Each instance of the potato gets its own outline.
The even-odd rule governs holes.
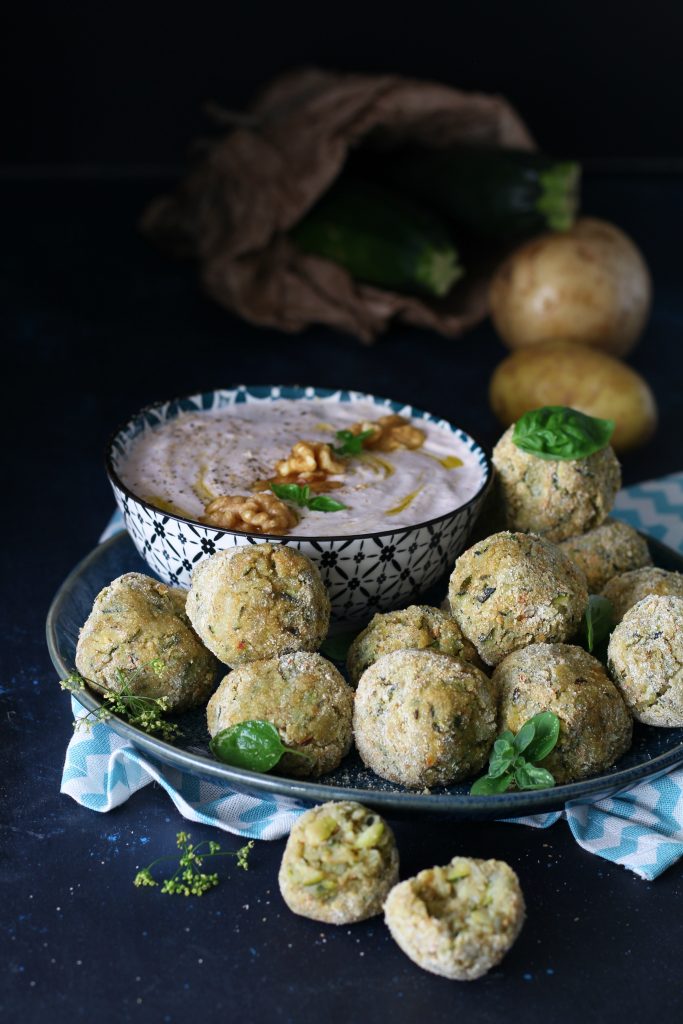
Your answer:
[[[504,342],[511,350],[558,338],[602,349],[615,355],[624,355],[633,348],[642,332],[649,312],[651,297],[651,284],[648,268],[638,248],[619,228],[607,222],[583,217],[567,232],[546,234],[530,240],[511,254],[494,275],[490,291],[491,313],[495,327]]]
[[[566,405],[593,416],[614,420],[617,426],[611,442],[616,451],[622,452],[643,444],[655,431],[657,420],[657,406],[650,387],[638,373],[618,360],[598,350],[568,342],[556,341],[523,349],[511,354],[499,364],[491,379],[489,393],[491,408],[506,428],[528,410],[546,405]]]

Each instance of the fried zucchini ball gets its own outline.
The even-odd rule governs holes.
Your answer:
[[[402,610],[375,614],[369,625],[355,638],[349,649],[347,659],[347,670],[352,685],[356,686],[363,672],[381,656],[394,651],[411,649],[418,650],[426,649],[458,657],[481,667],[475,646],[464,637],[458,625],[450,615],[443,611],[427,606],[411,606]]]
[[[621,482],[620,465],[612,448],[608,446],[585,458],[573,460],[546,460],[523,451],[512,441],[514,424],[502,436],[493,451],[492,460],[497,471],[498,488],[503,502],[507,526],[512,530],[535,533],[555,543],[585,532],[602,524],[612,508]]]
[[[478,772],[485,763],[495,736],[496,722],[496,702],[495,693],[487,676],[475,666],[450,656],[427,650],[394,651],[382,656],[363,673],[356,691],[353,722],[356,745],[363,762],[381,777],[411,788],[445,786]]]
[[[278,878],[281,893],[291,912],[322,922],[339,925],[355,923],[379,914],[390,890],[398,881],[399,858],[393,831],[383,818],[355,801],[327,802],[308,811],[297,820],[288,838]]]
[[[407,956],[425,970],[452,980],[474,980],[485,974],[503,958],[517,939],[525,920],[525,903],[517,875],[505,862],[455,856],[447,865],[425,870],[392,888],[385,905],[385,920],[393,938]]]
[[[683,599],[675,596],[650,595],[631,607],[613,631],[608,648],[608,666],[613,678],[635,718],[645,724],[663,727],[683,727]]]
[[[197,632],[207,646],[221,661],[230,666],[273,657],[298,650],[313,651],[319,648],[328,630],[330,613],[330,601],[318,569],[308,557],[291,546],[264,544],[237,547],[217,553],[199,562],[193,573],[191,586],[187,601],[187,612]]]
[[[580,647],[566,644],[533,644],[509,655],[496,668],[492,679],[499,693],[499,729],[517,732],[528,719],[543,711],[553,711],[561,721],[558,744],[540,764],[552,773],[558,785],[596,775],[610,767],[630,748],[632,736],[632,720],[624,701],[599,661]]]
[[[586,577],[590,594],[598,594],[613,576],[653,564],[646,540],[632,527],[620,521],[608,519],[604,524],[579,536],[569,538],[558,545],[582,570]]]
[[[121,672],[127,686],[134,695],[166,700],[167,711],[178,712],[204,703],[213,690],[220,665],[195,633],[185,611],[186,592],[133,571],[117,578],[97,595],[91,612],[80,632],[75,661],[78,672],[97,691],[121,690]]]
[[[449,601],[452,614],[466,637],[474,643],[482,660],[489,665],[495,665],[511,652],[535,642],[560,642],[569,639],[577,630],[588,600],[588,592],[583,572],[555,545],[537,536],[518,533],[502,532],[491,536],[469,548],[457,560],[449,583]]]
[[[649,595],[672,596],[683,598],[683,574],[654,567],[646,568],[626,572],[611,579],[602,590],[602,595],[612,603],[615,624],[621,621],[629,609]]]
[[[306,757],[284,754],[278,765],[278,772],[294,776],[317,776],[335,769],[351,748],[352,734],[353,691],[333,665],[319,654],[300,651],[267,660],[246,663],[233,670],[222,681],[208,704],[207,719],[208,731],[212,737],[228,727],[247,720],[264,720],[272,723],[278,731],[283,745],[304,753]]]

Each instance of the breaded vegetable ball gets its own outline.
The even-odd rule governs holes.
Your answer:
[[[284,545],[257,544],[237,547],[211,556],[199,562],[193,573],[187,604],[187,612],[197,632],[217,657],[230,666],[273,657],[297,650],[314,651],[321,645],[329,627],[330,601],[318,569],[310,559],[295,548]]]
[[[608,519],[604,524],[582,535],[570,538],[560,543],[560,547],[582,570],[586,577],[590,594],[598,594],[608,581],[618,574],[652,565],[652,559],[645,539],[632,527],[625,523]]]
[[[385,904],[385,919],[392,936],[404,953],[419,966],[430,972],[454,980],[473,980],[482,976],[501,960],[516,940],[524,923],[525,905],[517,874],[505,863],[495,860],[484,860],[455,856],[448,865],[424,870],[393,888]]]
[[[612,448],[608,446],[585,458],[573,460],[546,460],[523,451],[512,440],[514,425],[503,434],[493,451],[492,460],[496,468],[508,527],[513,530],[535,533],[555,542],[583,533],[602,524],[612,508],[621,482],[620,466]]]
[[[352,737],[353,691],[333,665],[318,653],[296,652],[275,658],[240,665],[223,679],[207,706],[207,725],[212,737],[224,729],[241,722],[254,719],[271,722],[277,729],[283,744],[306,754],[307,758],[285,754],[278,765],[278,772],[295,776],[320,775],[335,769],[350,749]]]
[[[683,727],[683,598],[672,596],[650,595],[631,608],[613,631],[608,648],[608,667],[634,717],[645,724],[663,727]]]
[[[624,701],[599,661],[580,647],[563,644],[533,644],[508,656],[495,670],[493,680],[499,692],[499,729],[516,733],[529,718],[543,711],[552,711],[560,718],[560,732],[556,747],[541,763],[560,784],[590,777],[613,765],[630,748],[632,736],[632,720]]]
[[[75,661],[79,673],[98,691],[122,689],[118,671],[123,671],[127,685],[133,694],[154,698],[166,698],[168,711],[177,712],[204,703],[213,690],[220,665],[197,637],[185,612],[185,591],[171,588],[143,574],[132,572],[119,577],[101,591],[96,598],[91,612],[80,632]]]
[[[624,573],[611,579],[602,590],[602,595],[609,599],[613,607],[615,624],[620,622],[628,610],[649,595],[673,596],[683,598],[683,574],[653,567],[639,569]]]
[[[399,858],[392,830],[380,816],[354,801],[327,802],[308,811],[297,820],[287,842],[278,878],[281,893],[291,912],[325,923],[341,925],[361,921],[381,913],[385,898],[398,879]]]
[[[518,533],[503,532],[491,536],[470,548],[457,559],[449,584],[449,599],[452,613],[464,635],[474,643],[482,660],[489,665],[494,665],[511,652],[535,642],[559,642],[569,639],[577,630],[588,600],[588,591],[583,573],[557,546],[537,536]]]
[[[427,649],[440,653],[448,654],[479,665],[479,659],[474,645],[464,637],[458,625],[452,617],[441,610],[427,606],[411,606],[405,609],[386,613],[375,614],[369,625],[355,639],[348,650],[347,669],[352,684],[356,685],[364,671],[380,657],[393,651],[412,649],[418,650]]]
[[[490,681],[481,670],[464,661],[430,651],[407,650],[384,655],[365,671],[359,682],[354,704],[354,733],[357,748],[364,763],[382,778],[413,788],[445,786],[478,772],[486,762],[496,731],[496,697]]]

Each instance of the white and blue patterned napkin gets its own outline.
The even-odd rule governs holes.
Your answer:
[[[209,782],[160,764],[144,756],[101,722],[89,725],[78,725],[67,750],[61,789],[84,807],[102,812],[111,810],[148,783],[156,782],[164,788],[183,817],[250,838],[275,839],[287,835],[296,817],[307,808],[302,802],[275,796],[250,797],[234,792],[228,785]],[[514,823],[543,828],[565,818],[576,840],[585,850],[628,868],[646,880],[653,880],[683,856],[683,768],[640,784],[628,792],[593,804],[570,804],[561,812],[507,820]],[[620,491],[613,515],[683,553],[683,472]],[[117,512],[102,536],[102,541],[123,527]],[[87,712],[72,698],[74,718],[83,717]]]

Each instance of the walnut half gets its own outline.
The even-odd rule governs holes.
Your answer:
[[[389,414],[372,421],[363,421],[352,425],[350,429],[352,433],[356,435],[371,430],[373,434],[364,440],[363,446],[369,450],[388,452],[400,449],[416,449],[422,446],[426,438],[425,432],[411,424],[409,420],[397,414]]]
[[[331,446],[325,442],[301,441],[294,445],[288,458],[278,461],[275,467],[278,478],[289,477],[294,477],[303,482],[320,479],[325,475],[342,474],[345,469],[344,463],[335,459]]]
[[[217,497],[206,506],[204,515],[200,518],[200,522],[225,530],[236,530],[259,533],[286,534],[298,521],[298,517],[292,509],[272,493],[264,492],[248,496],[238,495],[225,495]]]

